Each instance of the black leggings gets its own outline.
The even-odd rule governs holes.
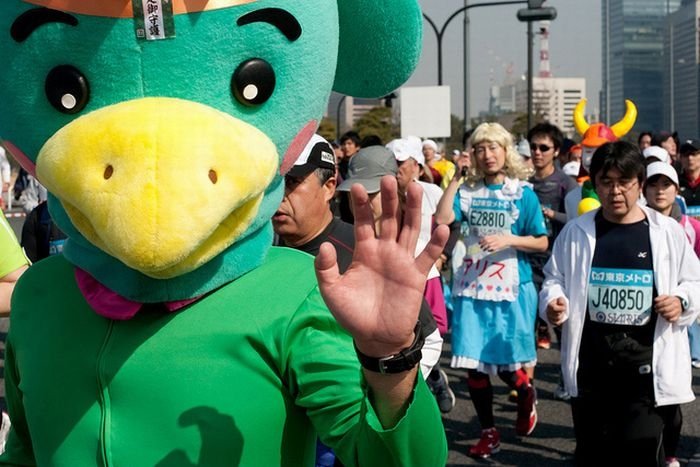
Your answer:
[[[492,428],[495,426],[493,412],[493,388],[490,381],[489,375],[473,369],[467,370],[468,376],[467,380],[470,396],[482,429]],[[527,389],[530,383],[527,373],[522,368],[515,371],[510,371],[498,372],[499,378],[512,389],[516,389],[521,397],[525,397]]]

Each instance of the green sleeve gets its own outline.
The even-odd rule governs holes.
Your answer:
[[[434,398],[428,389],[422,377],[418,377],[411,402],[404,415],[395,426],[388,429],[382,427],[367,396],[367,388],[353,346],[351,336],[341,329],[324,304],[316,287],[298,311],[289,327],[285,341],[288,379],[291,392],[297,405],[305,409],[322,441],[332,447],[345,466],[426,466],[445,465],[447,454],[447,443],[441,416]]]
[[[0,277],[3,277],[24,265],[29,264],[25,256],[12,229],[4,215],[0,215]]]

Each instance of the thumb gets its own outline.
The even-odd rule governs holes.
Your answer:
[[[322,292],[336,282],[340,277],[338,264],[337,263],[337,256],[334,248],[329,242],[324,242],[320,248],[319,253],[315,259],[315,270],[319,286]]]

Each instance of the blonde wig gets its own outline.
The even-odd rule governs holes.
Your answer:
[[[515,149],[512,135],[503,126],[498,123],[490,123],[486,122],[479,125],[474,131],[470,138],[471,156],[472,163],[466,179],[466,183],[472,186],[484,178],[484,174],[478,167],[473,149],[475,145],[484,142],[489,142],[497,144],[504,148],[506,156],[504,166],[502,171],[508,178],[515,179],[525,180],[530,176],[531,172]]]

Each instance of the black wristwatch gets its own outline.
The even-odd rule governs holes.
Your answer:
[[[370,371],[385,374],[394,374],[407,371],[415,367],[420,361],[422,357],[421,350],[425,340],[420,322],[417,322],[414,332],[415,337],[413,342],[410,347],[404,349],[398,353],[390,356],[377,358],[368,356],[359,351],[355,344],[355,350],[362,367]]]

